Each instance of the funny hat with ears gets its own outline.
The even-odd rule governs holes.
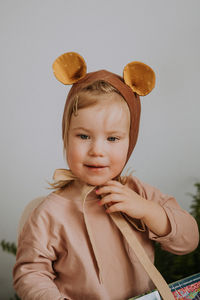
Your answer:
[[[140,96],[144,96],[151,92],[155,85],[155,73],[149,66],[141,62],[134,61],[127,64],[124,68],[123,73],[123,77],[105,70],[96,71],[96,72],[87,73],[87,67],[85,61],[82,56],[74,52],[69,52],[63,54],[56,59],[53,64],[53,71],[56,78],[62,83],[66,85],[72,85],[67,98],[63,115],[62,130],[63,137],[64,139],[65,127],[65,120],[69,99],[74,96],[85,87],[99,80],[107,82],[117,89],[124,99],[129,107],[131,119],[130,125],[129,144],[127,159],[128,160],[136,144],[138,135],[139,127],[141,106],[140,103]]]

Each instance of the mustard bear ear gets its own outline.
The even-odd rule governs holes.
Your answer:
[[[135,62],[137,61],[127,64],[124,68],[123,75],[125,83],[136,93],[141,96],[145,96],[151,92],[155,85],[155,74],[153,70],[147,65],[141,62]]]
[[[86,65],[85,61],[82,56],[77,53],[73,52],[69,52],[63,54],[56,59],[53,64],[53,71],[56,78],[62,83],[66,85],[70,85],[77,82],[78,81],[86,75],[87,66]]]

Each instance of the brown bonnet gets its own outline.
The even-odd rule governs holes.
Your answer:
[[[155,73],[150,67],[143,63],[139,62],[131,62],[124,67],[123,78],[118,75],[105,70],[88,73],[86,71],[86,64],[82,56],[74,52],[68,52],[58,57],[53,64],[53,69],[55,77],[62,83],[66,85],[70,85],[73,84],[69,92],[66,102],[63,116],[62,129],[63,137],[64,139],[65,125],[66,113],[69,101],[69,100],[85,87],[99,80],[104,81],[110,84],[119,91],[128,105],[130,112],[131,120],[130,124],[129,145],[127,160],[127,162],[136,144],[139,130],[140,114],[141,109],[140,98],[139,96],[144,96],[151,92],[155,85]]]

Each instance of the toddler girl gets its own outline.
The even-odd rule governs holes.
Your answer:
[[[135,235],[145,249],[150,259],[154,261],[154,241],[161,243],[163,249],[176,254],[185,254],[196,249],[198,242],[198,229],[195,220],[185,211],[180,208],[175,199],[144,183],[132,176],[122,177],[120,175],[134,148],[138,135],[140,112],[140,100],[138,95],[144,95],[150,92],[154,85],[155,80],[153,71],[147,66],[142,64],[131,64],[125,68],[124,79],[107,71],[100,71],[86,74],[86,67],[83,58],[75,53],[67,53],[56,60],[54,64],[54,71],[57,78],[65,84],[73,84],[66,102],[63,118],[63,138],[66,157],[70,170],[58,169],[54,175],[55,182],[53,186],[56,190],[49,194],[40,205],[33,210],[25,224],[19,236],[16,263],[14,269],[14,287],[22,300],[53,300],[64,299],[77,300],[81,299],[124,300],[152,289],[153,285],[134,252],[111,218],[113,214],[120,213],[131,226],[132,234]]]

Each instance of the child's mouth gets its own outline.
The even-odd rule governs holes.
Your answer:
[[[106,166],[94,165],[85,165],[88,169],[96,171],[98,171],[102,170],[106,168]]]

